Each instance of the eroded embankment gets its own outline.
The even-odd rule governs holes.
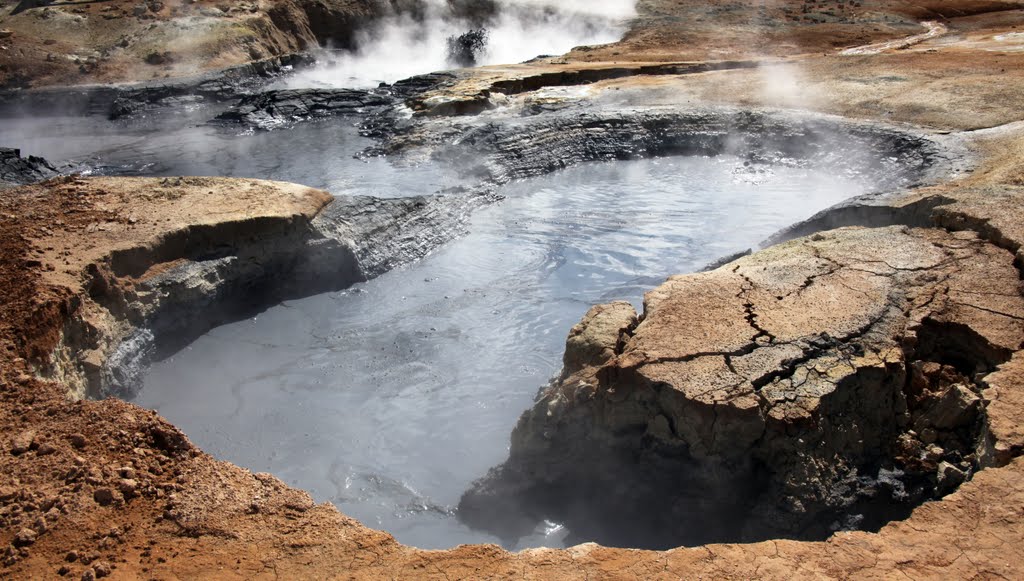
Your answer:
[[[0,61],[0,89],[18,90],[30,87],[128,82],[184,77],[212,70],[251,66],[259,70],[261,62],[291,56],[325,45],[354,49],[358,33],[372,29],[375,23],[386,16],[414,12],[414,5],[376,0],[291,0],[234,4],[199,0],[183,3],[113,1],[72,5],[49,2],[17,2],[0,8],[4,23],[4,45],[14,45],[18,50],[5,51]]]
[[[152,357],[172,352],[212,327],[245,316],[287,298],[340,289],[417,258],[461,233],[468,212],[475,206],[472,195],[390,200],[370,198],[335,198],[322,191],[271,182],[209,178],[138,179],[68,177],[12,191],[9,202],[11,215],[35,217],[34,207],[51,195],[59,201],[48,224],[32,232],[37,254],[28,263],[48,270],[44,277],[67,288],[73,295],[61,309],[65,319],[49,347],[51,355],[32,361],[38,375],[63,382],[76,397],[103,397],[109,394],[130,394]],[[118,208],[130,199],[127,214],[93,217],[84,209],[72,208],[74,222],[62,215],[68,203],[91,208]]]
[[[340,289],[421,256],[458,234],[470,212],[493,199],[492,186],[531,177],[588,161],[668,155],[741,155],[752,165],[778,163],[822,167],[864,177],[881,191],[936,178],[947,170],[948,154],[935,142],[924,136],[877,125],[848,123],[832,118],[769,112],[748,112],[726,109],[709,109],[693,112],[632,110],[558,116],[548,119],[531,119],[520,123],[419,126],[394,135],[384,146],[392,152],[421,154],[428,152],[467,174],[467,188],[425,198],[386,201],[351,198],[334,203],[307,227],[277,231],[278,226],[253,222],[236,227],[220,224],[214,232],[192,229],[164,237],[156,247],[114,253],[109,269],[115,279],[132,276],[139,299],[108,298],[107,309],[132,322],[132,330],[89,360],[104,362],[89,368],[90,394],[130,393],[150,360],[170,353],[212,327],[288,298]],[[98,285],[103,289],[118,287],[105,281],[110,275],[101,267]],[[155,277],[145,274],[159,264]]]
[[[879,191],[891,191],[908,186],[934,182],[949,175],[953,161],[963,158],[963,153],[929,135],[881,124],[852,122],[838,117],[767,109],[753,110],[711,106],[683,109],[676,107],[612,108],[584,111],[574,108],[537,116],[500,115],[464,120],[422,118],[418,123],[388,126],[377,135],[383,142],[371,152],[419,159],[428,155],[459,167],[466,174],[499,184],[540,175],[587,161],[609,161],[673,155],[736,155],[752,163],[781,163],[817,165],[837,172],[863,176]]]
[[[388,18],[414,26],[425,17],[421,3],[374,0],[291,0],[234,5],[202,0],[184,3],[109,1],[100,4],[54,5],[50,2],[22,2],[12,8],[0,7],[4,25],[0,55],[0,116],[17,116],[58,111],[67,114],[96,114],[118,119],[159,107],[183,107],[203,103],[227,103],[261,90],[266,84],[294,69],[316,65],[322,47],[356,51],[359,42],[371,38]],[[494,4],[461,3],[447,6],[446,16],[458,19],[472,18],[475,10],[496,8]]]

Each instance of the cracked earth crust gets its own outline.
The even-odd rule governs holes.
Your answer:
[[[1012,253],[978,238],[975,233],[890,227],[834,230],[776,246],[707,273],[674,277],[647,294],[640,321],[627,304],[596,306],[569,340],[563,378],[543,392],[536,407],[523,416],[513,435],[510,461],[463,500],[464,517],[471,522],[478,505],[489,522],[500,504],[521,499],[530,513],[580,527],[610,545],[634,542],[640,534],[615,522],[630,512],[643,528],[659,530],[660,547],[733,539],[826,537],[837,527],[871,528],[883,516],[873,504],[916,503],[951,490],[948,478],[966,479],[978,469],[998,463],[991,446],[979,432],[982,379],[1011,356],[1024,340],[1024,309]],[[613,502],[625,507],[603,523],[569,510],[574,495],[597,497],[591,507]],[[985,271],[1001,282],[977,294],[972,281]]]

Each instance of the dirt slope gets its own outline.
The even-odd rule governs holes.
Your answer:
[[[325,42],[339,47],[354,46],[355,32],[386,12],[386,2],[370,0],[254,0],[250,2],[125,0],[84,3],[6,0],[0,4],[0,88],[10,89],[45,86],[129,82],[188,76],[309,50]]]

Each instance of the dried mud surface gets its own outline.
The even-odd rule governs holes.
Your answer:
[[[208,456],[157,414],[117,400],[74,400],[53,353],[59,352],[69,322],[90,312],[91,300],[107,291],[90,286],[90,271],[117,250],[151,247],[157,240],[199,221],[214,224],[258,218],[304,222],[316,218],[330,199],[325,193],[296,186],[235,180],[142,182],[60,178],[4,192],[0,198],[0,548],[0,575],[12,578],[66,577],[71,578],[585,578],[1021,578],[1024,573],[1019,547],[1024,537],[1024,387],[1018,313],[986,302],[983,309],[962,308],[978,328],[1013,353],[981,385],[995,459],[949,496],[918,506],[906,520],[885,525],[878,533],[843,532],[821,542],[770,541],[654,551],[615,549],[588,544],[565,550],[534,549],[512,554],[494,546],[465,546],[446,551],[424,551],[400,545],[390,535],[370,529],[268,475],[252,473]],[[925,240],[960,241],[999,259],[995,270],[951,269],[961,292],[1020,303],[1019,269],[1024,238],[1024,128],[1020,123],[1024,54],[1013,40],[1023,16],[1018,2],[874,2],[866,1],[829,9],[822,22],[779,18],[762,45],[795,54],[814,92],[797,106],[819,111],[965,133],[979,160],[974,172],[948,184],[907,192],[891,203],[896,207],[932,199],[927,216],[935,228],[895,233],[889,228],[860,235],[883,237],[895,254]],[[697,3],[645,2],[633,31],[621,44],[568,55],[595,68],[619,67],[617,62],[679,62],[752,58],[747,23],[758,20],[760,2],[712,3],[720,11],[701,16],[706,26],[690,26]],[[644,96],[680,104],[722,101],[744,105],[777,105],[787,96],[764,93],[758,70],[734,70],[685,75],[634,76],[600,81],[590,86],[594,100]],[[840,56],[837,49],[919,33],[918,19],[942,19],[951,32],[908,48],[871,55]],[[532,69],[484,72],[451,97],[472,99],[495,81],[582,65],[541,62]],[[6,72],[26,71],[41,83],[72,83],[78,68],[35,69],[5,60]],[[747,317],[703,320],[709,338],[727,338],[734,327],[749,331]],[[145,66],[112,66],[109,74],[98,72],[94,80],[149,78]],[[788,257],[783,246],[749,258],[743,264],[781,265]],[[154,262],[148,274],[114,277],[126,295],[140,279],[175,266]],[[828,304],[808,306],[810,332],[826,331],[831,322],[813,320]],[[855,19],[858,8],[887,16],[886,24]],[[651,326],[651,351],[669,348],[657,338],[665,329]],[[0,25],[20,34],[17,23],[6,13]],[[126,2],[83,4],[89,12]],[[682,277],[669,284],[691,285],[699,277]],[[40,47],[15,58],[38,59]],[[861,260],[853,244],[849,263]],[[825,233],[823,241],[849,234]]]

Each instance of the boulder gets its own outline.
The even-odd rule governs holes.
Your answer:
[[[22,157],[19,149],[0,147],[0,190],[41,181],[58,175],[59,170],[44,159],[36,156]]]

